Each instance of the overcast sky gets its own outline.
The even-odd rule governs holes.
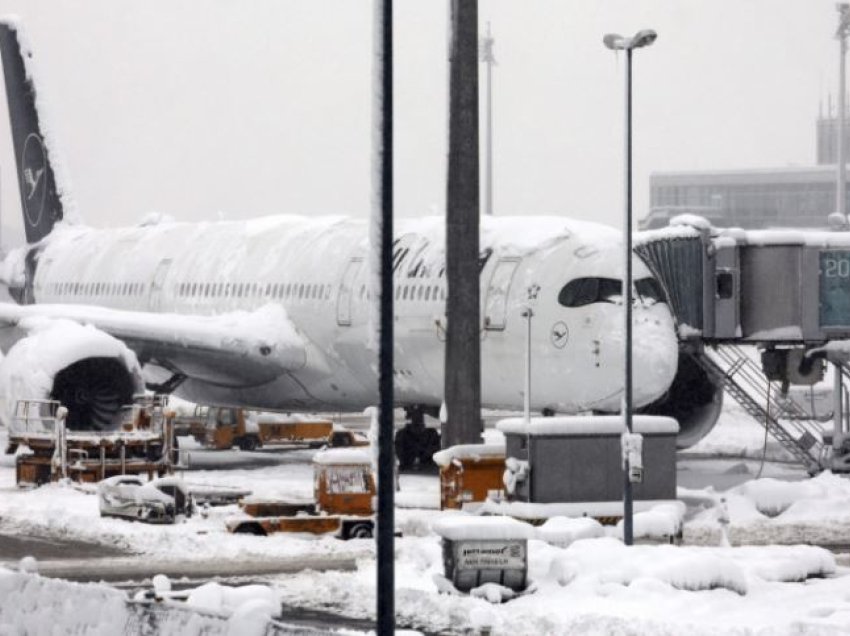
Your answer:
[[[367,0],[0,0],[0,12],[22,16],[41,69],[60,147],[83,218],[93,225],[120,225],[134,222],[152,210],[183,220],[244,217],[272,213],[368,215],[370,202],[370,167],[372,7]],[[837,87],[838,45],[833,36],[838,18],[833,0],[479,0],[481,31],[488,20],[496,39],[494,81],[495,210],[497,215],[551,213],[620,225],[622,210],[623,61],[602,46],[602,34],[652,28],[659,33],[655,45],[635,53],[634,159],[636,217],[648,209],[648,178],[651,171],[721,169],[814,164],[814,125],[820,105]],[[396,210],[399,217],[443,213],[446,187],[448,0],[395,0]],[[0,124],[0,199],[4,224],[21,225],[8,125]]]

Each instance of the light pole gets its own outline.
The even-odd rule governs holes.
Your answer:
[[[486,35],[481,41],[481,61],[487,65],[487,71],[486,109],[485,113],[486,127],[484,205],[484,211],[488,216],[493,214],[492,155],[492,68],[495,63],[493,49],[495,41],[491,34],[489,21]]]
[[[658,36],[654,30],[642,30],[629,38],[616,34],[606,34],[603,38],[603,42],[606,47],[616,51],[623,50],[626,54],[625,79],[625,190],[624,241],[624,276],[623,285],[625,360],[624,383],[623,412],[626,434],[632,434],[632,246],[632,188],[631,169],[632,157],[631,134],[632,104],[631,88],[632,84],[631,63],[633,49],[644,47],[653,43]],[[624,451],[624,544],[631,545],[633,541],[633,505],[630,469],[628,456]]]
[[[845,120],[846,116],[845,91],[845,67],[847,47],[847,37],[850,32],[850,4],[841,3],[836,5],[839,15],[839,24],[836,34],[840,46],[838,110],[837,117],[837,178],[836,201],[836,213],[841,215],[841,219],[846,222],[847,218],[845,198],[846,198],[846,185]]]

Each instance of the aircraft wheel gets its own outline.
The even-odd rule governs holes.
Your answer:
[[[422,431],[417,446],[419,462],[421,466],[428,466],[433,465],[433,454],[440,450],[440,435],[435,429],[427,428]]]
[[[403,470],[412,467],[417,457],[416,436],[408,427],[404,427],[396,433],[394,444],[397,458],[399,463],[399,468]]]
[[[258,523],[243,523],[235,528],[233,531],[234,534],[247,534],[259,536],[266,536],[267,533],[265,531]]]
[[[347,538],[351,539],[366,538],[372,538],[373,534],[373,530],[371,524],[365,523],[356,523],[348,527]]]

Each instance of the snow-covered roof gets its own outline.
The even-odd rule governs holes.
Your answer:
[[[433,455],[433,460],[438,466],[445,467],[451,464],[454,459],[472,459],[476,460],[487,457],[505,457],[505,446],[503,442],[502,444],[474,444],[458,445],[447,448],[438,452]]]
[[[367,451],[359,449],[342,448],[336,449],[329,449],[316,453],[313,459],[314,463],[322,465],[342,465],[363,464],[370,465],[372,460],[371,455]]]
[[[507,418],[499,421],[496,427],[505,434],[516,434],[534,436],[573,436],[618,435],[624,432],[623,418],[619,415],[605,416],[592,416],[534,417],[527,421],[523,417]],[[674,418],[660,416],[633,415],[633,432],[644,434],[678,434],[679,426]]]
[[[534,527],[529,524],[518,521],[510,517],[496,516],[477,516],[458,514],[443,517],[435,521],[432,525],[433,531],[444,539],[453,540],[499,540],[504,541],[511,540],[534,539],[536,534]]]

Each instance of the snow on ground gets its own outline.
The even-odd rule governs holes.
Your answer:
[[[826,550],[803,545],[757,545],[768,543],[850,543],[850,480],[829,474],[807,479],[803,470],[789,465],[786,473],[795,480],[753,479],[755,469],[736,475],[735,487],[680,489],[680,497],[687,505],[683,528],[684,546],[654,545],[622,546],[617,528],[601,528],[586,520],[553,519],[529,541],[529,573],[533,591],[496,606],[481,598],[441,593],[434,576],[443,574],[442,547],[431,525],[458,512],[438,512],[439,483],[435,475],[401,475],[396,521],[404,536],[396,540],[396,605],[399,624],[434,632],[463,632],[490,626],[495,634],[615,633],[620,634],[850,634],[850,573],[845,555],[837,560]],[[206,517],[197,516],[175,526],[153,526],[98,517],[96,497],[76,488],[55,484],[28,491],[15,487],[13,458],[0,455],[0,533],[26,533],[95,541],[158,558],[231,559],[252,556],[352,555],[358,559],[356,572],[303,572],[272,577],[275,593],[287,605],[327,609],[355,617],[373,617],[375,605],[374,543],[368,540],[343,541],[286,535],[263,537],[228,535],[224,530],[224,519],[238,511],[235,506],[210,509]],[[312,497],[312,451],[298,450],[282,454],[256,453],[266,464],[256,468],[244,467],[246,454],[201,455],[209,469],[186,472],[188,482],[249,488],[258,496]],[[760,458],[764,431],[727,404],[719,427],[696,448],[701,455],[732,449],[737,457]],[[667,533],[683,520],[671,509],[636,519],[636,528],[649,528],[645,534]],[[749,544],[745,547],[722,547],[727,542]],[[5,434],[0,430],[0,446],[5,446]]]
[[[769,436],[765,439],[765,429],[746,414],[744,410],[728,396],[724,396],[723,409],[717,423],[708,435],[695,445],[684,451],[682,456],[721,455],[725,457],[742,457],[760,459],[764,455],[768,461],[791,461],[792,457],[778,442]]]

